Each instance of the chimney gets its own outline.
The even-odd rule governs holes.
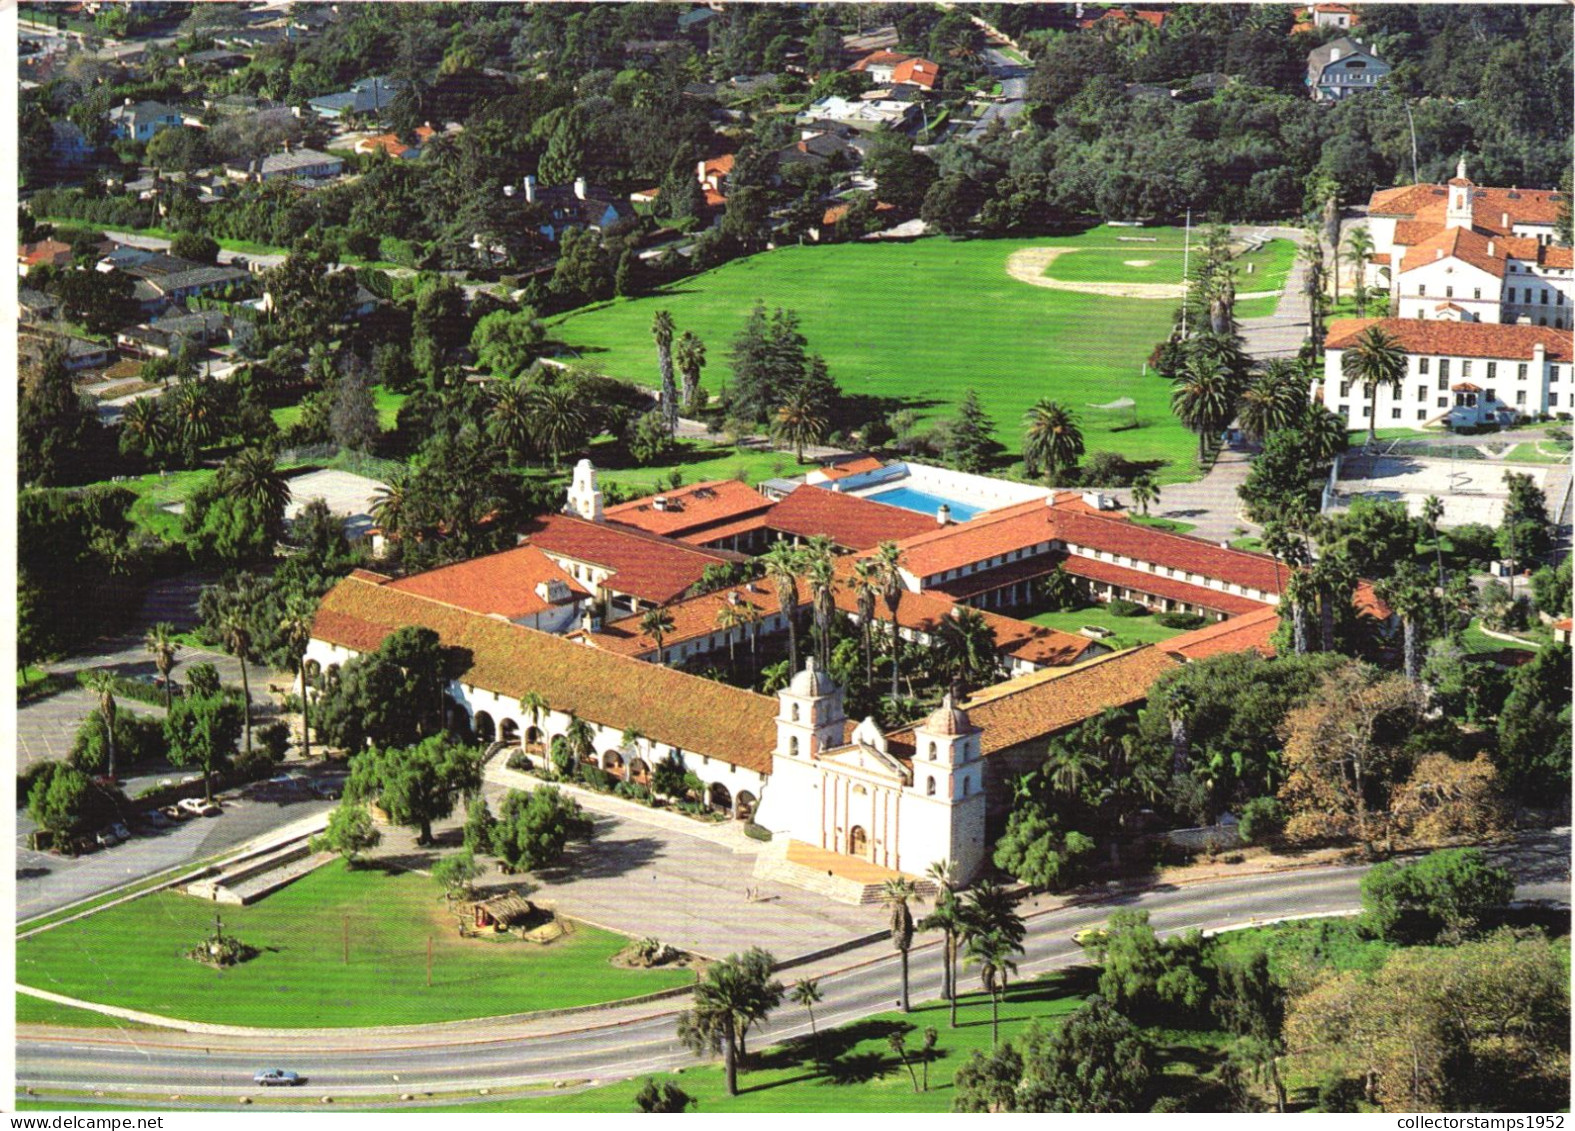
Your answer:
[[[652,501],[652,507],[656,512],[667,512],[667,499],[665,495],[656,495]]]
[[[126,107],[130,107],[134,105],[134,100],[130,97],[125,97],[122,104]]]
[[[697,162],[697,179],[703,187],[706,183],[706,162],[702,160]]]
[[[1487,246],[1487,255],[1490,259],[1495,256],[1495,240],[1489,239]]]
[[[516,193],[516,188],[512,185],[505,185],[503,188],[504,195],[508,198],[512,198]]]
[[[1508,230],[1511,228],[1509,213],[1506,211],[1501,214],[1501,226]]]
[[[1435,261],[1443,259],[1444,252],[1442,248],[1437,248],[1439,249],[1435,249]]]
[[[603,623],[599,607],[594,603],[584,611],[581,618],[581,630],[587,633],[595,633],[600,631]]]
[[[523,179],[523,186],[527,203],[536,203],[536,179],[534,175],[526,175]]]
[[[951,519],[951,510],[948,504],[942,503],[937,507],[936,516],[938,525],[944,526],[949,524]]]
[[[577,199],[583,200],[586,198],[587,186],[586,179],[582,176],[575,179],[573,186],[574,193]]]

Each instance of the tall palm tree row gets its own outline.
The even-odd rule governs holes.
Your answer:
[[[796,612],[799,578],[804,568],[803,556],[799,548],[783,540],[778,540],[761,557],[767,578],[772,582],[788,632],[789,648],[789,672],[798,672],[798,659],[797,622]]]
[[[999,1003],[1007,987],[1009,975],[1016,971],[1016,957],[1024,952],[1025,924],[1016,909],[1014,896],[987,878],[977,884],[967,897],[964,905],[962,942],[967,963],[979,967],[982,987],[991,995],[992,1013],[992,1044],[999,1044]]]
[[[875,609],[882,592],[881,567],[875,558],[860,558],[854,562],[851,573],[851,583],[857,606],[861,641],[864,659],[866,686],[873,686],[873,648]]]
[[[113,781],[116,777],[116,754],[114,730],[118,711],[115,698],[116,680],[114,673],[106,669],[92,671],[85,684],[88,690],[98,695],[100,713],[105,736],[107,766],[105,772],[107,777]]]
[[[894,541],[885,541],[878,545],[875,557],[879,567],[883,600],[887,608],[891,625],[892,672],[891,687],[891,698],[897,700],[899,693],[901,635],[898,617],[902,596],[907,587],[902,573],[903,559],[902,552]]]
[[[836,611],[835,598],[836,577],[834,549],[830,539],[821,534],[809,539],[803,551],[805,576],[810,589],[820,663],[823,670],[829,670],[831,651],[831,630]]]
[[[1355,342],[1345,350],[1341,359],[1342,372],[1348,379],[1365,384],[1368,397],[1368,443],[1376,443],[1376,405],[1379,389],[1385,386],[1397,395],[1406,373],[1406,354],[1399,341],[1378,325],[1371,325],[1359,335]]]
[[[682,377],[682,395],[684,408],[691,416],[698,415],[705,407],[706,401],[702,395],[700,384],[701,373],[706,363],[706,348],[702,340],[687,329],[678,337],[673,358]]]
[[[1346,237],[1344,247],[1344,261],[1353,270],[1353,293],[1359,318],[1365,317],[1369,299],[1369,291],[1366,281],[1366,269],[1368,261],[1374,250],[1374,243],[1367,226],[1352,228]]]
[[[670,312],[664,309],[655,312],[652,325],[652,333],[657,349],[661,383],[660,387],[661,409],[670,434],[676,431],[678,416],[678,393],[674,375],[673,345],[674,333],[674,323]]]
[[[948,1002],[951,1028],[957,1028],[957,962],[960,940],[965,932],[964,907],[953,886],[951,870],[948,861],[933,862],[926,875],[937,885],[933,911],[920,922],[919,929],[925,931],[937,930],[943,933],[943,968],[942,997]]]
[[[302,741],[303,755],[308,761],[311,757],[310,691],[305,664],[305,655],[312,636],[315,609],[313,601],[298,593],[287,603],[279,625],[279,630],[294,673],[299,677],[301,687]]]
[[[158,622],[147,630],[144,637],[144,649],[153,656],[154,664],[163,681],[166,710],[171,706],[172,690],[170,678],[181,646],[175,641],[176,631],[173,625],[167,622]]]
[[[1025,415],[1024,457],[1026,474],[1032,479],[1042,467],[1047,481],[1053,483],[1059,472],[1073,468],[1084,453],[1084,440],[1076,415],[1060,403],[1050,398],[1041,398]]]
[[[909,954],[914,934],[914,920],[909,907],[909,900],[915,897],[916,891],[914,884],[905,877],[892,877],[882,884],[882,896],[890,911],[889,930],[893,946],[900,954],[900,987],[899,1008],[902,1013],[910,1012],[909,989]]]

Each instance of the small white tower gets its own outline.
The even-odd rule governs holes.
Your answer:
[[[777,717],[777,755],[805,759],[843,745],[845,726],[842,689],[820,668],[812,655],[786,688],[779,691],[779,713]]]
[[[984,862],[986,806],[981,738],[983,734],[948,692],[941,705],[914,729],[912,793],[930,803],[904,822],[902,853],[903,861],[947,859],[951,864],[955,875],[964,883],[972,878]]]
[[[603,494],[599,488],[596,469],[588,458],[582,458],[576,463],[567,499],[567,511],[590,521],[599,522],[603,521]]]
[[[1467,175],[1465,158],[1461,157],[1457,165],[1456,176],[1448,182],[1448,198],[1446,210],[1446,227],[1459,227],[1470,228],[1473,224],[1472,190],[1475,186]]]

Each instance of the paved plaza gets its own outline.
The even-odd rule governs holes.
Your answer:
[[[1502,520],[1508,496],[1505,477],[1510,471],[1531,475],[1538,487],[1549,487],[1550,465],[1510,464],[1485,459],[1357,454],[1343,460],[1337,486],[1339,497],[1332,510],[1345,510],[1357,496],[1405,502],[1409,513],[1418,517],[1428,496],[1438,496],[1446,506],[1442,524],[1451,527],[1476,522],[1496,527]]]

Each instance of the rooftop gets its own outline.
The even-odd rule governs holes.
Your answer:
[[[517,620],[540,613],[570,600],[592,596],[589,591],[535,546],[523,545],[511,549],[411,576],[391,583],[391,588],[430,598],[474,612]],[[557,582],[565,587],[563,597],[557,601],[539,591]]]
[[[1536,347],[1542,346],[1549,362],[1569,362],[1575,357],[1571,332],[1540,326],[1393,318],[1339,319],[1330,322],[1326,340],[1326,349],[1350,348],[1368,327],[1377,326],[1396,339],[1407,353],[1462,356],[1512,360],[1533,360]]]
[[[468,657],[458,681],[516,701],[532,691],[543,695],[552,709],[612,727],[638,729],[653,741],[691,751],[763,774],[770,772],[777,700],[667,668],[644,663],[405,591],[373,579],[378,576],[360,570],[325,594],[314,623],[314,638],[362,652],[373,650],[396,628],[412,625],[435,630],[444,644]]]
[[[772,501],[744,483],[730,479],[703,482],[635,500],[605,509],[604,516],[607,520],[638,528],[650,533],[679,538],[702,529],[762,512],[772,507]]]
[[[855,551],[870,550],[883,541],[899,541],[938,529],[935,517],[811,485],[805,485],[793,491],[766,514],[763,525],[785,534],[807,538],[819,535],[826,535],[838,546]]]
[[[607,569],[613,574],[608,587],[647,602],[667,604],[699,580],[707,566],[744,560],[742,555],[690,546],[622,524],[592,522],[572,515],[558,514],[538,517],[527,524],[524,531],[530,543],[552,554]]]

